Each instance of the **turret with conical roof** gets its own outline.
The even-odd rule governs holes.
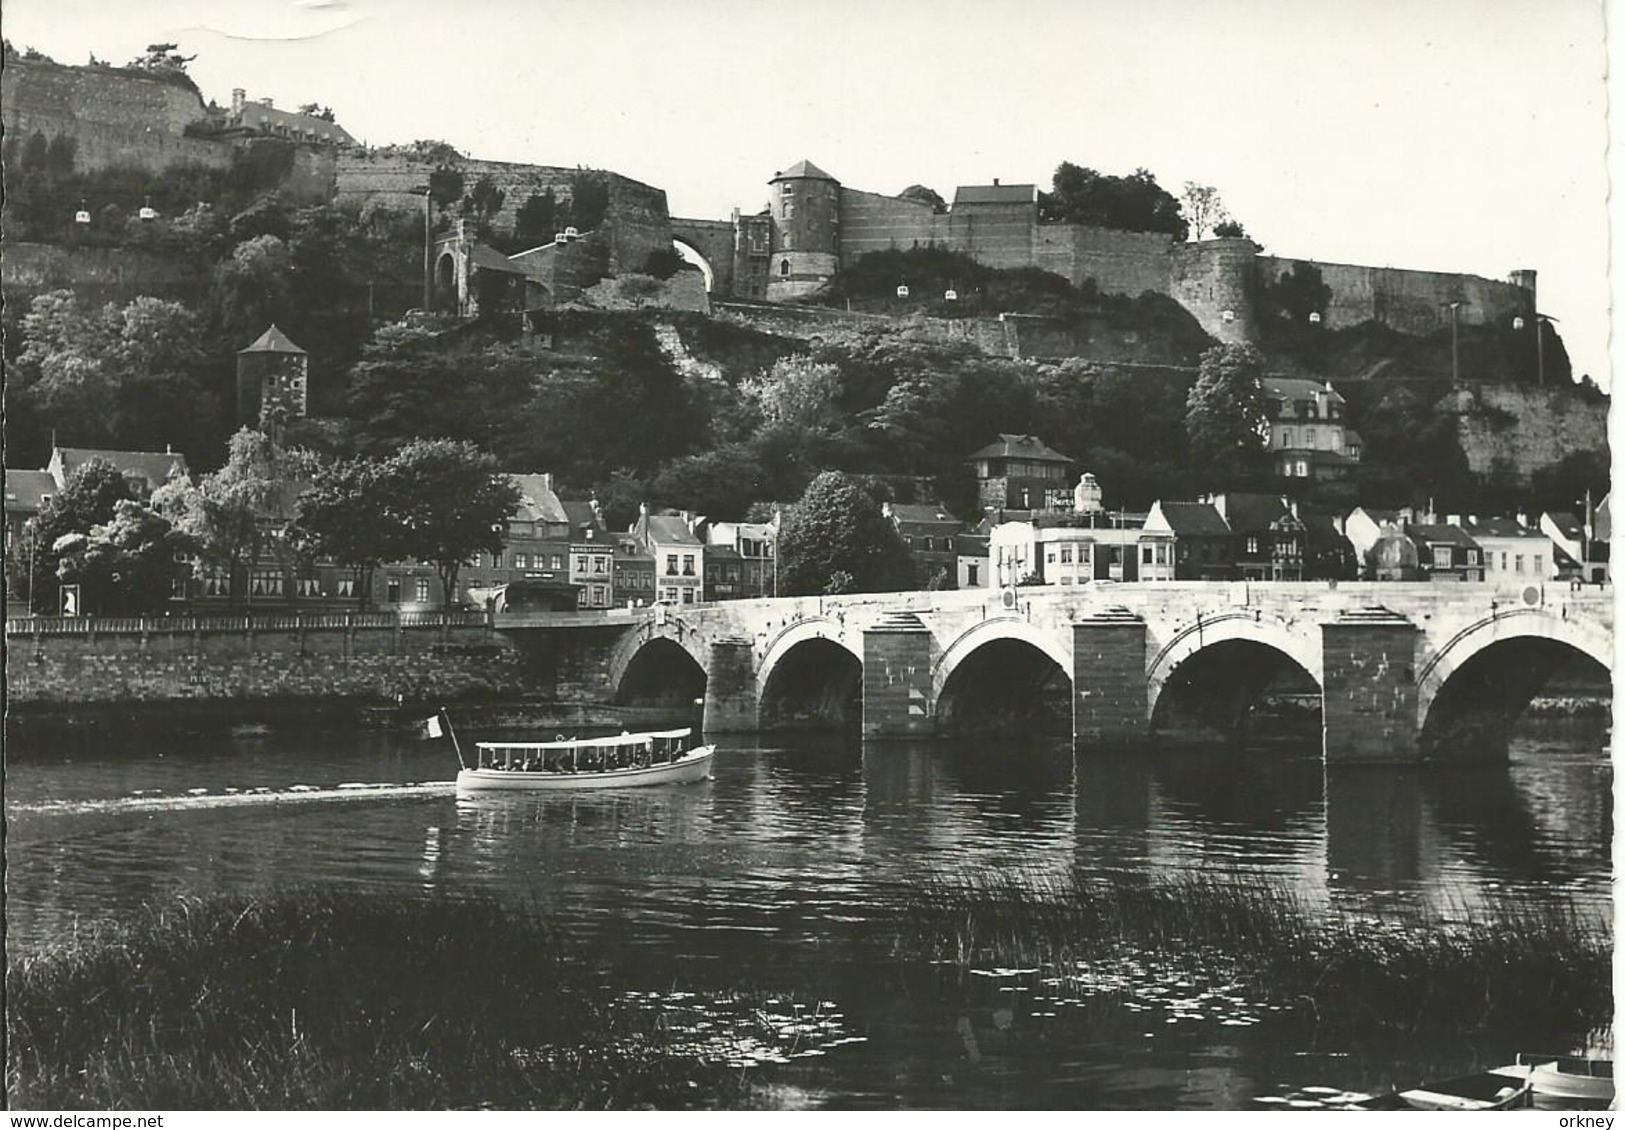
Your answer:
[[[237,423],[253,427],[262,427],[307,415],[308,354],[273,324],[259,338],[237,354]]]
[[[820,289],[832,277],[839,264],[840,185],[836,179],[805,159],[778,173],[770,181],[771,191],[770,208],[773,224],[773,252],[767,286],[767,297],[771,300],[793,299]]]

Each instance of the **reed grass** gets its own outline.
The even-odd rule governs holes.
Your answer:
[[[6,1084],[13,1108],[336,1109],[702,1107],[743,1103],[741,1074],[676,1053],[658,1030],[609,1007],[613,991],[599,974],[578,964],[543,920],[490,903],[303,892],[266,899],[184,899],[93,931],[69,945],[8,962]]]
[[[1256,995],[1277,1001],[1336,1029],[1350,1031],[1458,1032],[1583,1031],[1612,1021],[1612,933],[1608,922],[1593,922],[1567,904],[1502,909],[1461,923],[1417,914],[1379,918],[1310,906],[1285,887],[1238,879],[1191,877],[1154,882],[981,873],[926,885],[906,910],[895,939],[894,953],[905,960],[946,960],[964,966],[1060,969],[1142,957],[1172,958],[1241,981]]]

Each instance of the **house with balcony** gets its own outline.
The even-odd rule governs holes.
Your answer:
[[[1154,503],[1144,522],[1144,530],[1172,543],[1174,580],[1230,580],[1236,575],[1235,537],[1224,517],[1211,501],[1159,501]]]
[[[1165,532],[1144,529],[1139,516],[1040,514],[1027,519],[1002,522],[992,527],[988,540],[993,583],[1000,587],[1025,584],[1079,585],[1102,581],[1173,580],[1173,538]]]
[[[1011,510],[1027,512],[1070,509],[1072,501],[1067,483],[1073,460],[1053,450],[1035,436],[1000,433],[996,441],[972,453],[967,460],[977,481],[979,506],[985,511]]]
[[[1233,492],[1213,496],[1209,501],[1228,527],[1232,536],[1235,573],[1242,580],[1298,581],[1303,579],[1306,547],[1306,528],[1297,516],[1294,505],[1278,495]]]
[[[704,601],[704,576],[705,544],[694,532],[695,516],[690,513],[651,514],[646,504],[640,504],[639,517],[628,531],[639,552],[651,555],[655,564],[656,601],[680,604],[694,604]]]
[[[1345,426],[1346,402],[1330,383],[1290,377],[1266,377],[1263,382],[1263,392],[1270,431],[1269,448],[1274,469],[1281,477],[1314,480],[1345,477],[1360,460],[1361,442],[1358,435]]]

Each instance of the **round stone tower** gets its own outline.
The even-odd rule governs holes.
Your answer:
[[[832,277],[839,264],[839,182],[805,159],[771,178],[772,255],[765,294],[771,302],[792,299],[817,291]]]

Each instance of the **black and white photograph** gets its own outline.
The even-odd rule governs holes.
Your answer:
[[[1610,188],[1610,69],[1613,0],[886,0],[144,0],[9,0],[0,16],[0,328],[3,332],[5,1101],[11,1126],[184,1130],[217,1113],[413,1111],[458,1124],[480,1111],[1036,1111],[1267,1113],[1536,1109],[1550,1126],[1611,1126],[1614,1009]]]

